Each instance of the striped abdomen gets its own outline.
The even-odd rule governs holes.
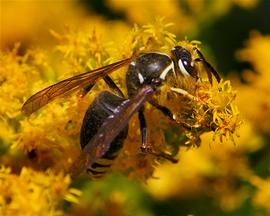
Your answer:
[[[81,129],[81,135],[80,139],[82,150],[86,146],[96,133],[103,123],[110,115],[115,113],[115,108],[121,104],[125,99],[115,95],[108,91],[104,91],[98,95],[94,101],[89,107],[84,117]],[[109,170],[114,159],[117,157],[120,150],[123,146],[124,140],[126,139],[128,131],[128,126],[120,133],[116,137],[110,145],[108,151],[100,158],[98,158],[87,167],[87,172],[94,178],[100,177]]]

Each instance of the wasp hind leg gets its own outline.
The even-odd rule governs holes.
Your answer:
[[[150,146],[147,142],[147,127],[145,117],[143,111],[143,107],[139,112],[139,117],[140,127],[142,143],[141,144],[141,151],[144,153],[146,153],[154,155],[154,156],[163,158],[172,162],[172,163],[176,163],[179,161],[171,155],[161,151],[157,151],[152,149],[151,144]]]
[[[106,75],[103,79],[113,92],[114,92],[119,96],[123,98],[124,98],[124,94],[123,93],[120,89],[111,78],[109,75]],[[92,89],[95,84],[96,83],[92,83],[90,84],[89,84],[81,89],[79,93],[79,97],[82,98]]]
[[[95,84],[96,83],[93,83],[89,84],[81,89],[80,90],[78,94],[79,98],[83,98],[93,87]]]
[[[106,83],[110,88],[112,90],[119,96],[123,98],[124,98],[124,94],[123,93],[120,89],[111,78],[111,77],[107,75],[103,78]]]

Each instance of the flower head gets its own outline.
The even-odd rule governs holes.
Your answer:
[[[59,202],[65,200],[77,203],[80,191],[70,188],[69,187],[71,181],[69,177],[64,175],[61,173],[57,174],[49,170],[45,172],[37,172],[31,169],[27,168],[23,168],[20,173],[20,175],[12,174],[10,168],[2,167],[0,169],[0,211],[1,215],[62,215],[63,213],[59,206]]]

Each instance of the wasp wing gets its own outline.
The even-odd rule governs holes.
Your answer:
[[[71,169],[71,175],[76,176],[96,161],[97,159],[102,157],[108,150],[112,142],[121,131],[127,126],[130,119],[143,105],[149,95],[153,93],[153,88],[149,86],[145,86],[139,90],[135,96],[130,99],[128,99],[116,108],[116,113],[110,115],[100,128],[96,134],[89,142],[85,147],[80,157]]]
[[[52,101],[56,98],[65,94],[68,94],[89,84],[95,83],[97,79],[101,78],[110,73],[130,63],[133,58],[129,58],[122,60],[100,68],[81,74],[75,76],[64,80],[59,82],[44,89],[31,96],[24,104],[22,108],[22,112],[26,115],[30,115],[48,103]]]

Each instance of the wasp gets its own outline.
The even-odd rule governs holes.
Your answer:
[[[219,83],[220,77],[214,68],[206,60],[201,52],[195,46],[192,51],[196,53],[196,58],[192,55],[191,51],[183,46],[176,46],[171,49],[170,54],[155,52],[142,53],[134,57],[127,58],[103,67],[77,75],[59,82],[44,89],[31,96],[24,104],[21,111],[27,115],[31,114],[58,97],[80,89],[87,94],[99,79],[103,79],[112,91],[103,91],[96,97],[86,112],[82,124],[80,134],[80,142],[82,150],[80,165],[81,169],[76,169],[77,173],[86,170],[92,177],[98,177],[106,173],[122,148],[125,140],[128,134],[128,122],[135,113],[138,113],[141,135],[141,148],[142,152],[152,154],[158,157],[162,157],[176,164],[177,160],[165,152],[152,150],[147,143],[147,126],[144,111],[144,106],[146,101],[159,110],[166,116],[173,121],[175,121],[173,114],[168,108],[151,99],[169,77],[177,76],[181,78],[189,78],[199,82],[201,78],[196,67],[198,63],[202,64],[208,76],[209,81],[212,85],[212,74]],[[115,83],[109,75],[109,74],[124,66],[128,66],[126,74],[126,84],[128,95],[125,97],[122,91]]]

